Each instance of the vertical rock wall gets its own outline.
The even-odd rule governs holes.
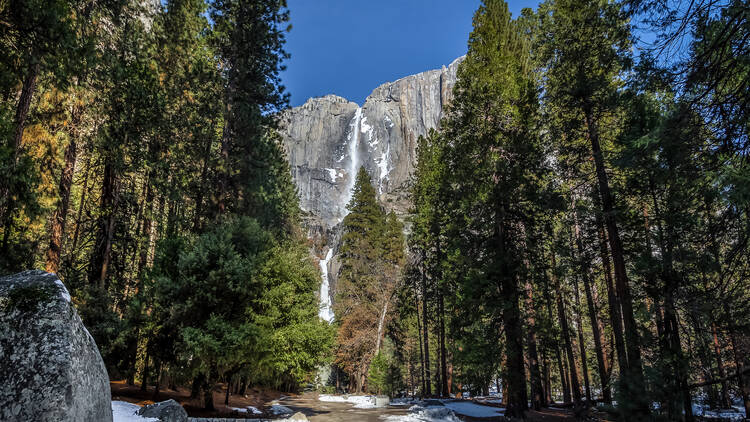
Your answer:
[[[338,225],[346,214],[346,207],[358,168],[363,165],[370,173],[381,201],[389,211],[393,210],[403,217],[409,210],[408,189],[416,160],[417,139],[437,127],[444,114],[444,106],[450,101],[458,66],[462,58],[458,58],[448,66],[405,77],[394,82],[385,83],[374,90],[362,106],[335,95],[309,99],[304,105],[286,110],[281,117],[281,133],[300,198],[301,208],[307,213],[306,224],[310,235],[322,249],[315,252],[322,258],[326,256],[328,248],[338,249]],[[338,261],[335,255],[327,263],[331,291],[334,291],[338,270]]]

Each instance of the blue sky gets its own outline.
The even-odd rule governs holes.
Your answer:
[[[307,98],[332,93],[362,104],[371,91],[382,83],[412,74],[446,65],[465,52],[473,14],[481,1],[475,0],[288,0],[291,17],[292,31],[288,33],[286,49],[292,56],[286,63],[288,68],[282,75],[283,83],[291,94],[291,103],[295,107],[305,102]],[[513,16],[517,16],[523,7],[536,7],[538,0],[510,0],[509,5]]]

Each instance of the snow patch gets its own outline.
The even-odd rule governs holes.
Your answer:
[[[69,293],[63,283],[58,279],[55,279],[55,284],[60,287],[60,291],[62,298],[68,302],[71,302],[71,297]]]
[[[390,143],[379,159],[375,159],[377,166],[379,169],[378,194],[382,194],[383,186],[382,188],[383,181],[388,175],[390,171],[389,169],[390,153]]]
[[[361,130],[360,128],[361,133],[367,134],[368,136],[368,141],[371,141],[373,137],[373,127],[370,125],[366,123],[367,119],[367,117],[363,117],[361,121]]]
[[[343,397],[345,396],[327,395],[320,395],[318,398],[319,401],[332,402],[344,402],[352,404],[354,408],[365,409],[371,408],[375,408],[374,400],[374,396],[351,396]]]
[[[384,418],[384,422],[460,422],[453,411],[444,407],[434,407],[424,408],[416,406],[408,415],[400,415],[388,416]]]
[[[384,124],[389,128],[393,128],[395,124],[392,121],[389,117],[389,116],[385,115],[383,119]]]
[[[251,406],[248,406],[244,408],[239,408],[231,407],[229,408],[240,413],[250,413],[258,415],[263,413],[255,407]]]
[[[325,168],[325,169],[328,173],[330,180],[331,178],[332,183],[336,183],[337,178],[343,176],[343,173],[342,173],[336,169],[330,168]]]
[[[483,418],[503,416],[505,409],[490,406],[486,406],[471,402],[465,401],[445,401],[443,405],[458,414],[471,417]]]
[[[294,413],[294,411],[288,407],[281,405],[277,404],[273,404],[272,406],[271,404],[270,412],[274,415],[286,415]]]
[[[113,414],[113,422],[158,422],[158,418],[148,418],[137,415],[136,413],[141,407],[135,404],[121,401],[112,401],[111,406]]]

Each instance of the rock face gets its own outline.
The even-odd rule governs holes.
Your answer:
[[[309,99],[304,105],[286,110],[281,117],[281,133],[295,181],[298,186],[301,208],[316,217],[329,229],[341,221],[346,213],[345,207],[358,169],[362,165],[368,170],[379,193],[381,202],[401,215],[407,212],[409,204],[406,200],[409,179],[413,173],[418,137],[437,127],[443,115],[445,105],[451,98],[452,89],[455,84],[459,58],[446,67],[409,76],[377,87],[360,107],[355,103],[334,95]]]
[[[155,418],[162,422],[188,422],[188,415],[184,408],[179,403],[172,399],[169,400],[145,406],[138,410],[137,414],[144,417]]]
[[[337,228],[347,212],[345,208],[350,199],[356,173],[361,165],[367,169],[376,187],[381,204],[403,217],[409,210],[408,190],[416,159],[417,140],[431,129],[436,128],[444,115],[445,105],[450,101],[459,63],[464,59],[459,57],[448,66],[405,77],[394,82],[385,83],[374,90],[362,106],[335,95],[309,99],[304,105],[286,110],[281,116],[281,134],[300,199],[300,207],[308,213],[306,224],[310,236],[318,247],[316,254],[321,258],[325,258],[329,247],[337,254],[340,235]],[[324,261],[328,268],[330,291],[334,293],[340,261],[335,253],[332,258]]]
[[[55,275],[41,271],[26,271],[0,279],[0,381],[0,421],[57,421],[112,422],[111,398],[107,371],[94,340],[88,332],[70,301],[70,296],[62,283]]]

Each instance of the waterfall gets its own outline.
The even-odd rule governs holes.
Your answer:
[[[333,255],[333,248],[329,248],[325,257],[326,258],[320,260],[320,265],[322,280],[320,291],[320,296],[319,317],[329,323],[333,321],[334,315],[331,306],[331,302],[329,289],[328,265]]]
[[[362,113],[362,108],[358,107],[350,124],[350,129],[347,136],[349,157],[350,157],[349,166],[347,172],[349,176],[348,185],[348,194],[345,201],[340,205],[341,209],[341,216],[347,215],[346,206],[352,198],[353,189],[355,184],[357,173],[359,169],[359,155],[358,151],[361,127]]]
[[[359,169],[359,145],[362,117],[362,108],[358,107],[349,125],[349,131],[347,135],[347,145],[349,160],[347,171],[348,177],[347,193],[339,204],[339,214],[342,220],[347,213],[346,207],[352,197],[354,187],[357,173]],[[334,316],[331,306],[331,302],[329,290],[329,283],[328,264],[332,258],[333,254],[333,247],[330,246],[325,257],[319,261],[321,271],[322,281],[320,291],[319,317],[329,323],[333,321]]]

